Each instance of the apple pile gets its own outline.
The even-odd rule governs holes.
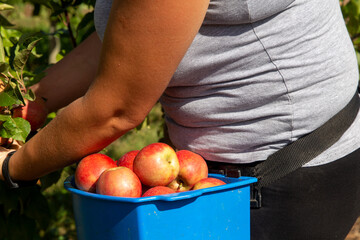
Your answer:
[[[123,197],[146,197],[200,189],[226,184],[222,181],[208,176],[208,168],[206,162],[200,155],[188,150],[182,150],[176,151],[167,144],[158,142],[146,146],[140,150],[129,151],[116,161],[105,155],[100,153],[91,154],[83,158],[79,163],[75,172],[75,183],[77,188],[84,191],[105,195]]]

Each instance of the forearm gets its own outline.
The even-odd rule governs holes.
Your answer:
[[[105,113],[101,115],[98,114],[99,108],[94,107],[93,109],[88,107],[88,103],[84,103],[84,98],[80,98],[67,107],[51,122],[21,148],[12,156],[9,167],[9,172],[11,177],[16,180],[30,180],[72,164],[78,161],[83,157],[87,155],[101,150],[134,126],[125,119],[110,117],[110,114]]]
[[[96,72],[98,68],[99,59],[101,48],[101,42],[96,33],[94,33],[90,36],[75,49],[68,54],[60,61],[46,70],[46,76],[38,83],[31,87],[37,97],[41,97],[46,99],[46,106],[50,113],[66,106],[78,98],[84,95],[93,80],[94,80]]]

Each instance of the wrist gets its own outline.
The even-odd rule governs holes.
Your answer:
[[[17,188],[29,186],[32,186],[36,184],[37,180],[27,181],[14,181],[11,177],[9,171],[9,163],[12,156],[16,151],[13,151],[8,153],[2,164],[1,171],[2,172],[1,176],[8,188],[12,189]]]

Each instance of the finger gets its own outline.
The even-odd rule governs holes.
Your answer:
[[[19,141],[15,140],[11,146],[10,145],[10,149],[18,149],[24,145],[24,143]]]

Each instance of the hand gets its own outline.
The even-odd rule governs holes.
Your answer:
[[[4,180],[2,173],[2,168],[3,162],[5,159],[8,153],[12,151],[17,150],[22,146],[22,143],[19,142],[15,140],[9,147],[9,148],[0,147],[0,179],[3,180]]]

